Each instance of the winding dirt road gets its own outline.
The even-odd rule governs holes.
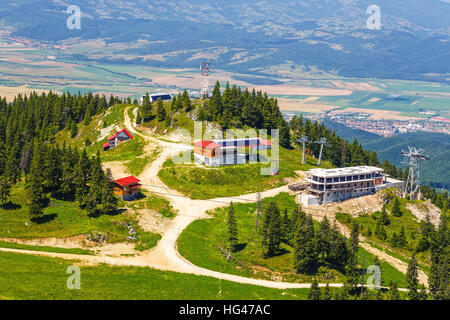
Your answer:
[[[207,211],[218,207],[227,205],[230,201],[239,202],[256,201],[256,193],[230,198],[225,197],[208,200],[194,200],[182,195],[177,191],[169,188],[159,179],[158,174],[163,164],[169,157],[191,149],[191,147],[183,144],[169,142],[145,135],[136,130],[128,115],[128,110],[125,110],[125,125],[128,131],[162,147],[162,151],[157,159],[148,166],[140,176],[143,185],[149,192],[163,192],[175,210],[179,213],[170,223],[156,247],[137,256],[129,257],[115,257],[71,254],[0,248],[0,251],[13,252],[43,256],[76,260],[86,263],[104,263],[112,265],[151,267],[157,269],[206,276],[241,283],[281,289],[294,288],[310,288],[310,283],[290,283],[255,279],[213,271],[196,266],[181,256],[177,249],[177,240],[184,229],[195,220],[208,218]],[[384,260],[392,265],[400,271],[406,274],[407,264],[363,242],[361,244],[364,249]],[[261,192],[261,198],[272,197],[282,192],[288,192],[287,185],[277,188]],[[427,278],[422,271],[419,276],[419,281],[426,284]],[[341,283],[337,283],[329,285],[335,287],[342,287]],[[315,214],[314,218],[320,220],[320,215]],[[345,231],[346,226],[340,225],[341,230]]]

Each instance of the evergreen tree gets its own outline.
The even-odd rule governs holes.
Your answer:
[[[44,192],[43,183],[42,170],[41,166],[43,161],[43,155],[41,149],[40,143],[36,141],[30,171],[28,178],[27,183],[29,202],[29,213],[32,218],[42,217],[44,207],[47,203],[47,198]]]
[[[280,248],[281,240],[281,218],[280,213],[278,207],[274,201],[269,206],[269,210],[271,210],[269,225],[268,242],[269,255],[271,256],[275,255],[279,252]]]
[[[343,235],[341,235],[335,222],[330,233],[330,250],[326,260],[337,268],[344,269],[345,265],[346,265],[349,258],[349,253],[347,248],[346,241]]]
[[[311,285],[308,295],[308,300],[321,300],[321,292],[316,278],[314,278]]]
[[[408,296],[410,300],[417,300],[418,298],[418,267],[415,256],[413,255],[410,260],[409,262],[407,271],[406,276],[406,281],[408,285],[409,293],[408,291]]]
[[[11,183],[7,177],[3,176],[1,176],[0,179],[0,200],[3,208],[4,208],[9,199],[11,190]]]
[[[228,236],[228,240],[229,246],[231,250],[234,250],[238,242],[238,233],[237,224],[235,216],[235,212],[234,210],[233,203],[231,202],[229,207],[228,214],[228,221],[227,219],[228,231],[229,235]]]
[[[332,300],[332,296],[330,291],[329,284],[327,283],[325,288],[324,291],[322,298],[322,300]]]
[[[390,221],[387,214],[386,207],[387,206],[383,205],[382,210],[379,216],[379,219],[382,225],[386,226],[390,224]]]
[[[290,228],[291,223],[288,214],[288,210],[286,209],[285,208],[283,218],[281,224],[281,239],[286,242],[290,241],[289,240]]]
[[[152,116],[152,106],[149,95],[147,92],[143,100],[142,105],[139,112],[142,119],[145,122],[149,121]]]
[[[108,214],[112,213],[116,211],[116,207],[118,202],[118,198],[113,195],[113,181],[111,172],[109,168],[105,172],[104,177],[102,183],[102,198],[101,196],[102,212],[104,214]]]
[[[160,122],[165,120],[167,116],[166,113],[166,111],[164,107],[163,102],[161,99],[158,99],[157,102],[157,109],[156,114],[157,112],[157,118]]]
[[[391,212],[394,217],[400,217],[402,216],[402,212],[400,207],[400,203],[398,197],[394,197],[393,204]]]
[[[359,268],[358,270],[357,263],[357,258],[356,254],[352,251],[354,249],[349,249],[350,253],[347,263],[346,268],[345,266],[346,280],[347,288],[351,291],[355,291],[357,288],[359,283],[360,275]]]
[[[319,229],[317,235],[317,251],[321,254],[321,258],[322,264],[324,263],[326,258],[329,254],[330,248],[330,241],[331,227],[327,218],[328,217],[323,217],[325,218],[321,221]]]
[[[428,299],[428,295],[426,287],[425,287],[422,283],[420,292],[418,292],[417,299],[418,300],[426,300]]]
[[[397,283],[391,280],[390,283],[389,296],[388,294],[389,300],[400,300],[400,295],[398,290]]]
[[[359,225],[357,221],[355,220],[353,220],[352,228],[351,232],[349,245],[350,253],[354,255],[357,255],[359,240]]]
[[[304,221],[298,220],[297,223],[294,241],[294,269],[299,273],[310,273],[314,272],[317,266],[317,257],[313,223],[312,218],[309,214]]]

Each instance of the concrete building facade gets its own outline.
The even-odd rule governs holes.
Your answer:
[[[302,205],[319,205],[339,201],[343,201],[348,199],[372,194],[381,189],[389,187],[397,187],[401,186],[402,182],[397,180],[391,179],[384,175],[384,169],[371,166],[357,166],[332,169],[323,169],[319,168],[306,171],[307,193],[300,196]]]

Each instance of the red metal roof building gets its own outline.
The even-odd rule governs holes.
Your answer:
[[[132,135],[125,129],[121,129],[123,130],[118,131],[113,135],[108,138],[108,142],[104,143],[103,146],[104,151],[115,147],[122,142],[125,141],[133,139]]]
[[[271,149],[271,141],[256,137],[254,138],[231,139],[223,140],[203,140],[194,142],[194,158],[197,162],[202,163],[208,166],[230,165],[246,163],[247,158],[253,161],[256,156],[253,155],[253,150]],[[238,148],[245,151],[247,147],[250,153],[248,154],[238,152]]]
[[[133,176],[128,176],[114,181],[115,186],[114,187],[114,194],[120,196],[124,200],[130,200],[134,199],[136,195],[140,192],[140,187],[142,186],[139,179]]]

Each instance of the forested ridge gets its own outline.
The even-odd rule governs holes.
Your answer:
[[[0,99],[0,199],[3,205],[7,204],[10,190],[13,185],[24,180],[30,189],[28,201],[32,215],[39,216],[48,201],[49,197],[76,200],[81,208],[88,210],[92,215],[114,210],[115,198],[108,196],[111,190],[111,176],[101,169],[99,155],[90,159],[86,152],[55,144],[55,135],[62,130],[70,131],[70,137],[76,137],[79,123],[87,125],[93,116],[103,113],[112,105],[122,103],[120,99],[112,96],[108,99],[104,96],[89,94],[84,95],[56,94],[51,92],[39,94],[33,93],[28,96],[18,95],[10,104],[4,99]],[[191,101],[186,91],[181,93],[172,100],[168,113],[160,100],[156,103],[155,111],[147,96],[138,112],[138,120],[145,121],[153,117],[169,122],[174,112],[190,112],[194,111],[198,120],[214,121],[224,129],[235,127],[241,128],[250,127],[260,129],[280,129],[280,144],[286,148],[291,148],[297,144],[297,139],[304,135],[315,141],[325,136],[331,147],[324,148],[324,158],[330,161],[335,167],[361,165],[381,166],[392,176],[404,179],[407,172],[403,172],[387,161],[380,163],[376,152],[364,150],[356,139],[351,143],[337,135],[322,124],[308,120],[304,121],[301,117],[294,117],[288,125],[279,109],[277,100],[261,92],[242,90],[235,85],[231,87],[227,84],[223,91],[217,82],[210,99],[202,99],[200,103]],[[319,150],[319,145],[312,143],[307,146],[317,157]],[[443,201],[438,201],[441,205],[448,206],[447,195]],[[431,191],[427,193],[436,200],[436,195]]]
[[[88,124],[93,116],[99,114],[115,103],[119,103],[120,99],[112,97],[108,100],[103,96],[94,95],[90,93],[86,95],[56,94],[51,92],[39,95],[33,92],[28,96],[18,95],[11,104],[4,99],[0,100],[0,195],[3,206],[7,205],[11,186],[25,179],[28,190],[28,200],[31,217],[38,217],[42,215],[43,209],[49,202],[49,197],[77,200],[81,208],[86,208],[91,215],[112,210],[107,201],[114,206],[117,201],[111,196],[111,176],[101,169],[99,156],[90,159],[85,151],[81,151],[64,146],[58,146],[55,142],[55,135],[62,130],[69,130],[72,137],[77,135],[77,124],[81,122]]]

